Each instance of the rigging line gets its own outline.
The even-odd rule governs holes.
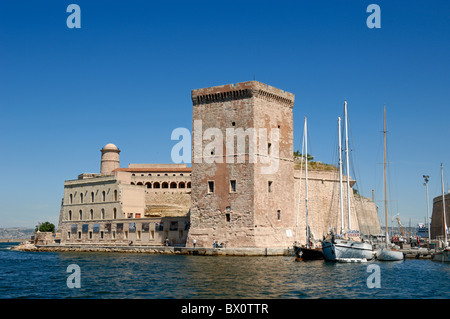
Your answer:
[[[354,175],[356,188],[361,196],[363,196],[363,186],[359,169],[359,162],[358,162],[356,149],[357,149],[354,137],[352,130],[352,125],[350,125],[350,120],[348,120],[349,126],[350,135],[351,143],[352,148],[351,149],[353,156],[350,158],[352,166],[352,171]]]
[[[354,188],[358,193],[359,196],[355,196],[353,193],[353,198],[356,218],[360,230],[360,234],[362,235],[361,222],[359,211],[364,211],[363,192],[363,188],[360,174],[359,170],[359,166],[355,149],[356,149],[354,136],[352,132],[352,124],[351,126],[349,120],[349,126],[350,136],[352,148],[351,147],[352,155],[350,158],[353,176],[355,181]],[[359,209],[358,206],[358,202],[359,204]]]

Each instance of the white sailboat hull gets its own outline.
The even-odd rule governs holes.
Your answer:
[[[363,259],[370,260],[374,257],[372,245],[368,243],[359,242],[350,240],[335,239],[334,243],[330,241],[322,241],[322,251],[326,260],[331,261],[341,261],[347,259]]]
[[[376,254],[377,259],[383,261],[399,261],[404,259],[404,257],[403,253],[399,251],[395,251],[390,249],[384,248],[382,248],[378,250]]]
[[[446,262],[450,262],[450,250],[445,250],[443,251],[438,252],[434,254],[433,255],[432,260],[437,261]]]

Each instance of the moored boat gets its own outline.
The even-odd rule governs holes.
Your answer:
[[[405,256],[403,252],[384,247],[382,248],[381,248],[376,252],[376,256],[377,260],[388,261],[398,261],[402,260],[406,257]]]
[[[446,262],[450,262],[450,249],[446,248],[448,249],[446,249],[439,251],[438,251],[432,255],[432,260],[437,261]]]
[[[294,249],[296,253],[296,256],[297,260],[305,260],[303,261],[310,260],[323,260],[324,258],[321,248],[310,248],[303,246],[294,246]]]
[[[305,158],[305,194],[306,226],[306,245],[298,245],[296,241],[294,244],[294,250],[296,254],[296,259],[305,261],[308,260],[323,260],[324,258],[323,254],[320,248],[316,247],[312,241],[311,231],[309,226],[309,222],[308,193],[308,160],[306,155]],[[305,116],[304,123],[304,138],[305,154],[307,154],[307,119]],[[301,187],[299,187],[299,201],[300,199],[300,193]],[[298,203],[298,210],[300,206],[300,203]],[[297,220],[298,218],[298,213],[297,214]],[[300,183],[301,185],[301,178]]]
[[[376,255],[377,260],[384,261],[399,261],[404,259],[405,255],[401,252],[393,248],[389,240],[389,233],[387,207],[387,196],[386,173],[386,132],[387,134],[386,127],[386,110],[384,107],[384,132],[383,130],[384,138],[384,177],[385,209],[385,215],[386,231],[385,238],[386,242],[384,246],[377,250]]]
[[[370,260],[374,258],[374,254],[372,246],[370,243],[360,242],[352,240],[340,239],[335,239],[331,238],[333,239],[322,241],[322,251],[324,256],[326,260],[331,261],[341,261],[346,258],[349,259],[363,259]]]
[[[325,259],[329,261],[343,261],[343,259],[368,260],[373,259],[374,256],[373,247],[370,243],[356,240],[352,238],[345,238],[344,226],[343,203],[342,178],[342,157],[341,134],[341,119],[338,117],[339,155],[339,169],[340,201],[341,226],[340,231],[341,238],[335,238],[335,234],[331,233],[331,238],[322,241],[322,251]],[[346,155],[347,173],[347,192],[348,226],[349,234],[352,233],[351,229],[350,206],[350,187],[349,182],[350,178],[349,173],[348,140],[347,117],[347,101],[344,102],[345,126],[345,131],[346,147],[345,151]]]

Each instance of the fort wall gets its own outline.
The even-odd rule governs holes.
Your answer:
[[[443,205],[442,195],[441,195],[434,198],[433,200],[432,217],[430,227],[431,237],[432,239],[439,238],[443,238],[444,234],[443,227],[443,208],[442,203]],[[446,224],[448,229],[450,226],[450,193],[446,193],[444,199],[445,197]]]

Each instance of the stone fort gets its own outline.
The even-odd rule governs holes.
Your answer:
[[[61,244],[125,245],[131,242],[135,245],[167,245],[192,246],[195,239],[198,246],[211,247],[214,241],[222,243],[227,247],[289,247],[296,241],[305,243],[305,205],[299,194],[299,187],[305,183],[304,176],[296,167],[293,154],[293,118],[294,94],[254,81],[240,83],[192,90],[191,96],[193,107],[193,147],[191,168],[184,164],[130,164],[126,167],[120,167],[120,150],[113,144],[108,144],[101,149],[100,173],[82,173],[77,179],[65,181],[58,228]],[[332,228],[336,229],[340,223],[338,211],[339,205],[337,192],[339,179],[337,170],[311,170],[308,177],[309,197],[309,221],[312,234],[319,240]],[[352,211],[351,220],[352,228],[366,235],[381,233],[376,206],[372,201],[350,192]],[[195,143],[212,129],[226,137],[229,128],[239,128],[244,133],[244,147],[239,147],[237,136],[212,148],[196,150]],[[249,134],[251,130],[268,132],[267,139]],[[264,171],[276,161],[276,169]],[[252,148],[252,141],[260,147]]]

